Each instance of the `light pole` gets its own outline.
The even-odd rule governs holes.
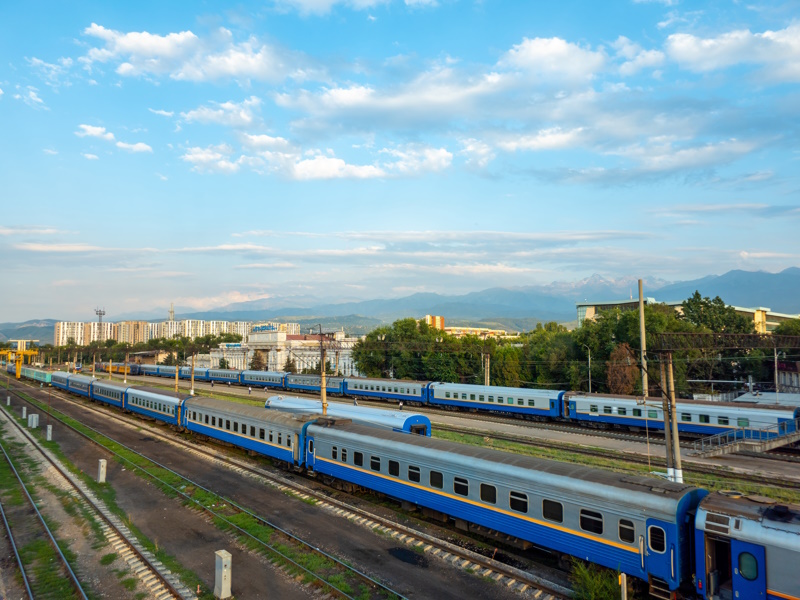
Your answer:
[[[588,380],[589,392],[590,394],[592,390],[591,377],[591,351],[590,347],[584,344],[581,345],[588,350]]]

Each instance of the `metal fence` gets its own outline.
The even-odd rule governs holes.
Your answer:
[[[764,441],[779,438],[800,431],[800,417],[792,420],[779,423],[763,429],[756,429],[738,428],[695,441],[693,444],[694,451],[702,453],[710,451],[717,448],[725,447],[740,441]]]

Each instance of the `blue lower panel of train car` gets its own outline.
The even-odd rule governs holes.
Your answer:
[[[559,525],[498,509],[492,509],[445,492],[435,492],[426,487],[419,486],[362,468],[317,456],[314,460],[314,468],[318,472],[371,489],[384,493],[389,496],[430,508],[503,533],[527,540],[544,548],[553,549],[589,560],[613,569],[619,569],[628,574],[647,580],[647,573],[642,567],[638,546],[611,542],[584,532],[573,532]],[[308,437],[307,444],[314,438]]]
[[[460,408],[487,411],[536,416],[541,417],[559,417],[558,400],[550,400],[550,407],[547,409],[542,409],[524,406],[505,404],[476,403],[476,402],[436,398],[429,398],[428,403],[434,406],[438,405],[443,406],[451,406]]]
[[[266,441],[257,440],[243,436],[221,428],[213,427],[192,421],[187,421],[186,424],[188,430],[253,451],[257,452],[263,455],[293,464],[295,463],[294,459],[293,448]]]

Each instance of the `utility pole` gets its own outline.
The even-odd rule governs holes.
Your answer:
[[[327,406],[326,383],[325,354],[325,350],[323,340],[321,324],[319,326],[320,354],[321,384],[320,383],[322,406],[322,415],[327,416]]]
[[[590,394],[592,390],[591,369],[591,349],[587,344],[582,344],[583,347],[587,349],[588,355],[588,390]]]
[[[639,305],[640,335],[640,351],[641,369],[642,389],[644,398],[646,399],[648,395],[648,379],[647,370],[646,347],[645,322],[644,311],[643,283],[642,279],[638,279]]]
[[[673,448],[671,440],[672,436],[671,431],[672,427],[670,413],[670,400],[668,396],[664,362],[663,359],[660,363],[661,378],[662,398],[662,406],[664,426],[667,472],[668,480],[674,481],[674,469]]]
[[[773,349],[774,351],[774,370],[775,392],[775,403],[778,404],[779,385],[778,374],[778,367],[777,348],[776,344]]]
[[[675,476],[673,480],[678,483],[683,483],[681,460],[679,441],[679,434],[677,426],[677,415],[675,393],[673,370],[672,352],[667,352],[668,382],[671,413],[671,418],[673,434],[672,438],[673,444],[674,460]]]

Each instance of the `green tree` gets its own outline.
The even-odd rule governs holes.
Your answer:
[[[228,369],[229,367],[229,361],[226,359],[222,358],[219,362],[219,369]]]
[[[774,336],[775,335],[800,336],[800,319],[793,319],[782,322],[778,325],[773,332]]]
[[[493,385],[514,387],[520,387],[522,379],[521,363],[522,353],[522,348],[508,345],[497,347],[493,353],[491,359],[490,367],[491,375],[491,382]]]
[[[691,297],[682,303],[683,318],[696,325],[715,333],[755,333],[754,325],[752,320],[742,315],[737,314],[734,308],[726,305],[718,295],[712,300],[707,297],[702,297],[697,290]]]
[[[250,363],[249,369],[256,371],[264,371],[266,368],[266,364],[264,360],[263,356],[260,351],[256,350]]]
[[[296,362],[292,359],[291,355],[288,355],[283,367],[283,371],[288,373],[297,374],[297,367]]]

